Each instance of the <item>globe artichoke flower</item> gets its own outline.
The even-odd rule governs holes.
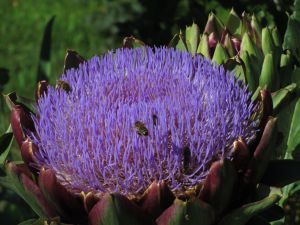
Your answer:
[[[27,197],[31,199],[30,204],[40,217],[49,218],[59,218],[63,222],[75,224],[107,225],[112,224],[155,224],[159,225],[176,224],[199,224],[203,225],[244,224],[260,220],[264,216],[254,217],[266,210],[281,209],[274,204],[281,198],[276,194],[257,198],[258,183],[281,187],[299,178],[297,177],[274,177],[273,170],[278,161],[269,162],[272,151],[268,144],[271,139],[276,119],[272,117],[272,102],[270,93],[263,89],[255,101],[251,100],[251,93],[245,85],[222,67],[217,67],[203,57],[166,48],[153,49],[145,47],[134,50],[124,48],[87,61],[74,51],[67,51],[64,73],[54,88],[43,81],[38,83],[36,94],[37,103],[35,114],[12,98],[11,126],[25,164],[15,164],[11,162],[6,164],[7,171],[17,177]]]

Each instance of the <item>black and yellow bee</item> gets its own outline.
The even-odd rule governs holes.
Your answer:
[[[137,134],[144,136],[148,136],[148,130],[143,122],[139,121],[136,121],[135,124],[134,124],[137,131]]]
[[[56,89],[62,89],[66,91],[68,93],[72,90],[70,86],[67,82],[62,80],[58,80],[56,85]]]

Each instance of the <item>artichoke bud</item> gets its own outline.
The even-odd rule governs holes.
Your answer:
[[[200,41],[197,51],[197,53],[199,53],[203,55],[203,56],[207,58],[211,58],[210,55],[209,49],[208,36],[206,33],[204,33],[201,38]]]
[[[229,58],[228,54],[223,46],[219,43],[218,43],[214,52],[214,54],[212,60],[214,62],[220,65],[221,64],[225,63]]]
[[[268,54],[269,53],[273,53],[271,52],[275,53],[275,44],[274,46],[272,35],[270,29],[267,27],[266,27],[262,29],[262,48],[264,55]]]
[[[278,81],[277,76],[275,72],[274,65],[274,61],[273,56],[271,53],[267,53],[269,54],[266,54],[264,59],[260,77],[259,81],[259,85],[262,87],[266,86],[267,90],[270,91],[275,91],[278,87]]]
[[[204,33],[210,34],[214,32],[216,34],[217,40],[219,40],[224,30],[224,27],[221,21],[216,17],[214,13],[210,13],[208,19],[207,23],[204,30]]]
[[[232,35],[238,36],[240,37],[241,28],[242,26],[242,22],[240,18],[236,13],[233,8],[232,8],[228,16],[226,23],[226,27]]]

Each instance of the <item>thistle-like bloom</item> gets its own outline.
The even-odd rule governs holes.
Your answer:
[[[193,57],[189,54],[170,49],[158,48],[154,50],[147,48],[133,50],[122,49],[107,54],[102,57],[95,57],[78,68],[69,70],[60,78],[68,88],[57,88],[49,87],[47,94],[40,98],[37,108],[37,115],[34,119],[36,132],[31,135],[39,150],[35,154],[36,162],[35,167],[47,167],[54,170],[60,183],[70,190],[77,192],[85,192],[92,191],[101,195],[107,193],[118,192],[130,197],[141,195],[153,181],[165,181],[174,193],[179,193],[187,190],[203,180],[213,162],[222,158],[230,158],[233,142],[240,137],[247,143],[254,139],[257,131],[257,122],[250,119],[256,107],[251,101],[247,87],[228,73],[221,67],[216,67],[209,61],[199,56]]]

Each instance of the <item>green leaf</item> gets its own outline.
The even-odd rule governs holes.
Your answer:
[[[227,224],[234,225],[244,225],[254,216],[264,211],[264,210],[269,208],[277,202],[279,201],[280,197],[279,195],[274,194],[260,201],[255,202],[247,204],[239,208],[234,210],[230,213],[225,216],[218,224],[219,225],[229,225]]]
[[[278,119],[276,128],[278,137],[274,140],[276,145],[274,152],[276,157],[278,158],[282,158],[285,156],[287,149],[287,143],[291,126],[291,123],[297,99],[293,99],[292,101],[287,102],[283,108],[282,106],[276,115]]]
[[[185,40],[186,40],[189,52],[194,56],[196,54],[199,42],[200,33],[199,28],[197,24],[193,23],[192,26],[188,26],[186,29],[185,34]]]
[[[290,96],[290,94],[294,92],[297,86],[295,83],[293,83],[277,91],[273,94],[272,95],[273,105],[273,109],[276,111],[280,105],[284,102],[284,100]]]
[[[292,121],[291,122],[291,126],[287,143],[287,148],[288,146],[287,153],[287,157],[289,158],[292,156],[290,155],[294,150],[300,143],[300,104],[300,97],[297,101],[293,115]]]
[[[211,206],[204,202],[199,200],[193,199],[188,201],[184,201],[177,199],[176,199],[171,207],[168,208],[157,220],[157,225],[199,225],[200,220],[201,221],[201,225],[210,225],[214,223],[215,217],[214,212]]]
[[[10,132],[3,134],[0,138],[0,167],[2,167],[8,155],[11,148],[11,146],[13,139],[13,133],[11,132]]]
[[[300,93],[300,67],[295,68],[292,72],[291,70],[290,73],[291,82],[293,82],[297,84],[297,93],[299,97]]]
[[[43,36],[41,48],[40,53],[40,57],[38,65],[37,80],[37,82],[41,80],[48,80],[50,76],[50,72],[51,67],[50,62],[51,56],[50,51],[51,53],[51,39],[52,27],[55,17],[53,15],[47,23],[44,32],[44,36]]]

